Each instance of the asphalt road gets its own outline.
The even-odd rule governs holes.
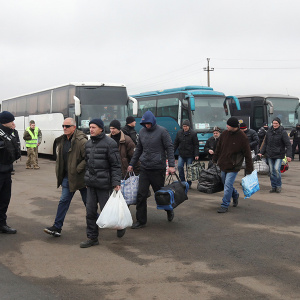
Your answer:
[[[176,209],[173,222],[168,222],[164,211],[157,211],[153,196],[148,200],[148,223],[146,227],[138,230],[128,229],[123,238],[116,238],[116,230],[100,229],[100,245],[85,249],[79,247],[80,242],[85,240],[85,212],[79,193],[75,194],[65,221],[61,237],[57,238],[48,235],[43,232],[44,227],[53,225],[61,189],[56,189],[55,162],[43,158],[39,160],[40,170],[25,170],[25,156],[15,165],[16,172],[13,176],[13,185],[12,198],[8,213],[8,224],[19,231],[16,235],[0,234],[0,299],[181,299],[300,299],[300,260],[299,256],[300,242],[300,189],[299,185],[300,161],[290,162],[290,170],[283,174],[283,186],[281,194],[269,194],[270,184],[269,177],[265,175],[259,176],[261,190],[248,199],[240,197],[239,206],[235,208],[231,207],[228,213],[218,215],[217,210],[221,203],[222,193],[206,194],[197,191],[195,181],[189,193],[189,199]],[[235,186],[242,195],[240,183],[244,171],[240,171]],[[135,216],[135,207],[131,205],[130,210]]]

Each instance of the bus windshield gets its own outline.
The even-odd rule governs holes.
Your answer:
[[[125,125],[128,114],[127,106],[128,98],[127,92],[125,87],[106,86],[102,86],[98,87],[90,86],[92,87],[78,87],[77,94],[81,102],[81,114],[78,118],[78,128],[82,130],[86,133],[89,133],[89,121],[95,118],[101,118],[103,121],[107,132],[110,122],[115,119],[119,120],[122,126]]]
[[[223,104],[225,97],[207,96],[195,96],[195,110],[192,115],[193,128],[197,131],[201,130],[201,132],[212,131],[214,127],[218,127],[225,130],[226,122],[228,118],[225,113],[224,109]]]
[[[272,102],[274,107],[274,111],[273,118],[277,117],[280,118],[282,126],[287,129],[290,128],[295,127],[299,120],[295,118],[295,111],[300,100],[296,99],[284,98],[273,98],[271,97],[267,99]]]

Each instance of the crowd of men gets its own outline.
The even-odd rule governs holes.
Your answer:
[[[192,130],[189,120],[184,120],[182,127],[178,132],[173,145],[170,135],[166,129],[156,123],[156,117],[148,110],[143,116],[140,122],[142,128],[137,135],[135,128],[135,119],[130,115],[126,120],[126,125],[122,129],[119,120],[110,121],[110,135],[105,134],[103,121],[99,118],[89,121],[90,139],[81,131],[77,129],[75,120],[67,117],[62,124],[64,134],[56,139],[57,151],[56,167],[57,187],[62,187],[62,191],[53,225],[44,229],[45,233],[58,237],[60,236],[66,215],[75,192],[79,190],[86,212],[86,232],[87,240],[80,244],[80,248],[87,248],[99,244],[98,236],[99,232],[96,222],[99,215],[98,208],[102,210],[108,200],[112,190],[120,190],[121,180],[133,171],[139,174],[139,183],[136,208],[136,222],[132,225],[131,229],[139,229],[147,225],[147,199],[151,185],[154,193],[162,187],[165,183],[166,160],[168,160],[170,174],[175,173],[175,158],[174,153],[178,148],[178,168],[180,180],[185,181],[184,165],[188,165],[199,158],[199,146],[196,132]],[[207,142],[204,149],[210,160],[210,164],[217,164],[221,171],[221,176],[224,186],[224,193],[221,206],[216,212],[221,213],[227,213],[232,198],[234,208],[238,205],[239,194],[233,185],[244,160],[246,165],[245,171],[246,175],[252,173],[253,169],[251,150],[260,155],[266,155],[270,169],[271,192],[280,193],[282,183],[280,170],[282,159],[286,156],[288,161],[294,158],[295,149],[291,145],[288,135],[282,126],[279,118],[274,118],[269,129],[266,124],[256,133],[253,129],[248,129],[246,123],[239,123],[238,118],[232,117],[227,120],[227,130],[222,132],[217,126],[213,130],[213,135]],[[14,128],[14,116],[9,112],[5,111],[0,114],[0,232],[14,235],[17,231],[7,225],[7,211],[11,196],[11,175],[13,168],[13,162],[20,157],[20,143],[17,139],[16,132]],[[38,147],[42,140],[42,133],[32,120],[24,133],[28,157],[26,168],[39,169],[38,162]],[[300,143],[300,124],[289,135],[294,138],[296,146]],[[167,220],[172,221],[174,217],[174,210],[167,210]],[[117,231],[117,237],[122,238],[126,232],[126,228]]]

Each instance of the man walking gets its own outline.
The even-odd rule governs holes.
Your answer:
[[[14,116],[8,111],[4,111],[0,113],[0,232],[8,234],[14,234],[18,231],[12,228],[7,225],[7,212],[11,197],[11,190],[12,184],[11,175],[13,168],[13,162],[20,158],[20,153],[18,144],[16,139],[11,128],[13,127]]]
[[[233,207],[237,207],[238,203],[239,194],[233,186],[237,175],[241,168],[245,156],[246,168],[246,174],[251,174],[253,170],[253,166],[252,161],[249,143],[247,136],[240,130],[239,126],[239,122],[237,118],[232,117],[227,120],[227,129],[221,135],[215,152],[213,158],[213,162],[218,164],[221,170],[221,175],[224,186],[224,195],[222,201],[221,207],[216,211],[219,213],[226,213],[230,204],[232,197],[233,199]]]
[[[76,123],[74,119],[70,118],[66,118],[63,123],[62,127],[63,127],[64,134],[59,137],[55,140],[57,147],[56,172],[57,182],[57,187],[62,186],[62,193],[58,205],[56,217],[53,226],[45,228],[43,232],[60,238],[63,223],[71,202],[76,190],[79,190],[84,204],[86,205],[87,190],[85,186],[84,177],[86,163],[85,160],[85,145],[87,141],[87,136],[81,131],[76,129]]]
[[[199,160],[199,143],[196,132],[190,129],[190,120],[184,120],[182,124],[182,129],[178,131],[174,143],[174,149],[175,153],[178,147],[179,152],[178,163],[179,176],[181,181],[185,181],[184,165],[186,164],[186,167],[191,164],[192,164],[193,160]],[[191,186],[193,182],[188,181],[189,186]]]
[[[166,160],[168,157],[169,167],[169,171],[171,174],[175,173],[175,166],[174,149],[170,135],[165,128],[156,124],[156,119],[151,111],[147,111],[142,117],[140,124],[144,127],[140,130],[138,143],[133,156],[129,164],[128,172],[132,172],[139,159],[141,164],[140,169],[140,174],[136,208],[136,222],[132,225],[131,229],[138,229],[144,227],[147,222],[147,198],[150,185],[152,186],[154,193],[162,187],[164,186],[166,169]],[[174,217],[174,213],[173,210],[168,210],[167,215],[168,221],[172,221]]]
[[[257,133],[259,138],[259,148],[260,150],[263,141],[265,137],[266,133],[269,128],[267,122],[263,123],[263,126],[259,129]]]
[[[296,128],[293,128],[290,134],[290,137],[293,137],[292,152],[292,160],[294,160],[294,158],[297,146],[298,146],[299,160],[300,162],[300,124],[298,124],[297,123]]]
[[[245,123],[241,123],[240,126],[240,130],[244,132],[246,135],[249,141],[250,146],[250,150],[254,150],[255,154],[259,153],[258,152],[259,139],[258,135],[255,130],[251,129],[249,129]]]
[[[281,125],[281,120],[277,117],[272,120],[272,125],[266,134],[265,141],[262,147],[260,155],[268,154],[267,155],[268,164],[270,169],[270,174],[271,188],[270,193],[280,193],[282,185],[281,176],[281,166],[282,160],[286,155],[288,163],[291,161],[292,151],[290,140],[287,133]]]
[[[23,139],[26,141],[27,155],[28,158],[26,164],[26,169],[31,169],[32,167],[35,169],[39,169],[38,162],[38,147],[41,143],[42,139],[42,133],[40,129],[35,125],[35,121],[32,119],[29,123],[30,126],[26,128],[24,132]]]
[[[204,147],[204,153],[208,155],[209,160],[212,160],[213,155],[217,145],[221,133],[221,129],[217,127],[214,127],[213,130],[213,136],[208,139]]]
[[[86,164],[85,181],[87,188],[86,220],[87,226],[86,232],[88,239],[80,244],[80,248],[87,248],[99,244],[98,237],[99,234],[96,222],[98,217],[97,209],[99,203],[101,211],[103,209],[108,199],[113,188],[117,191],[120,190],[121,176],[121,167],[119,151],[116,142],[105,134],[104,129],[104,122],[100,119],[94,119],[89,122],[89,124],[91,139],[86,144]],[[126,228],[121,230],[117,230],[117,236],[122,237],[125,233]]]
[[[133,141],[136,146],[137,144],[137,133],[135,129],[136,122],[134,117],[132,116],[128,116],[126,119],[126,125],[121,129],[124,134],[130,137]]]

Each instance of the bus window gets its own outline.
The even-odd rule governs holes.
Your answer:
[[[155,115],[156,115],[156,100],[150,100],[148,99],[143,101],[143,100],[139,102],[138,113],[138,117],[142,117],[145,112],[149,110]]]
[[[17,103],[16,104],[17,108],[16,111],[16,115],[14,116],[23,116],[27,114],[26,105],[26,97],[21,97],[16,99]]]
[[[37,94],[34,94],[26,97],[27,101],[27,111],[29,115],[33,115],[37,114],[37,101],[38,99]]]
[[[262,106],[259,106],[254,108],[253,119],[253,128],[256,131],[263,126],[264,120],[264,110]]]
[[[48,92],[40,93],[38,96],[38,113],[41,114],[50,113],[51,99],[51,91],[46,91]]]
[[[68,99],[69,101],[68,92],[68,87],[64,87],[57,89],[53,90],[52,103],[52,113],[56,113],[58,112],[62,113],[66,118],[68,115]]]
[[[157,117],[160,117],[169,116],[176,119],[177,121],[178,115],[178,105],[179,101],[178,98],[167,98],[163,99],[159,99],[157,105]]]

